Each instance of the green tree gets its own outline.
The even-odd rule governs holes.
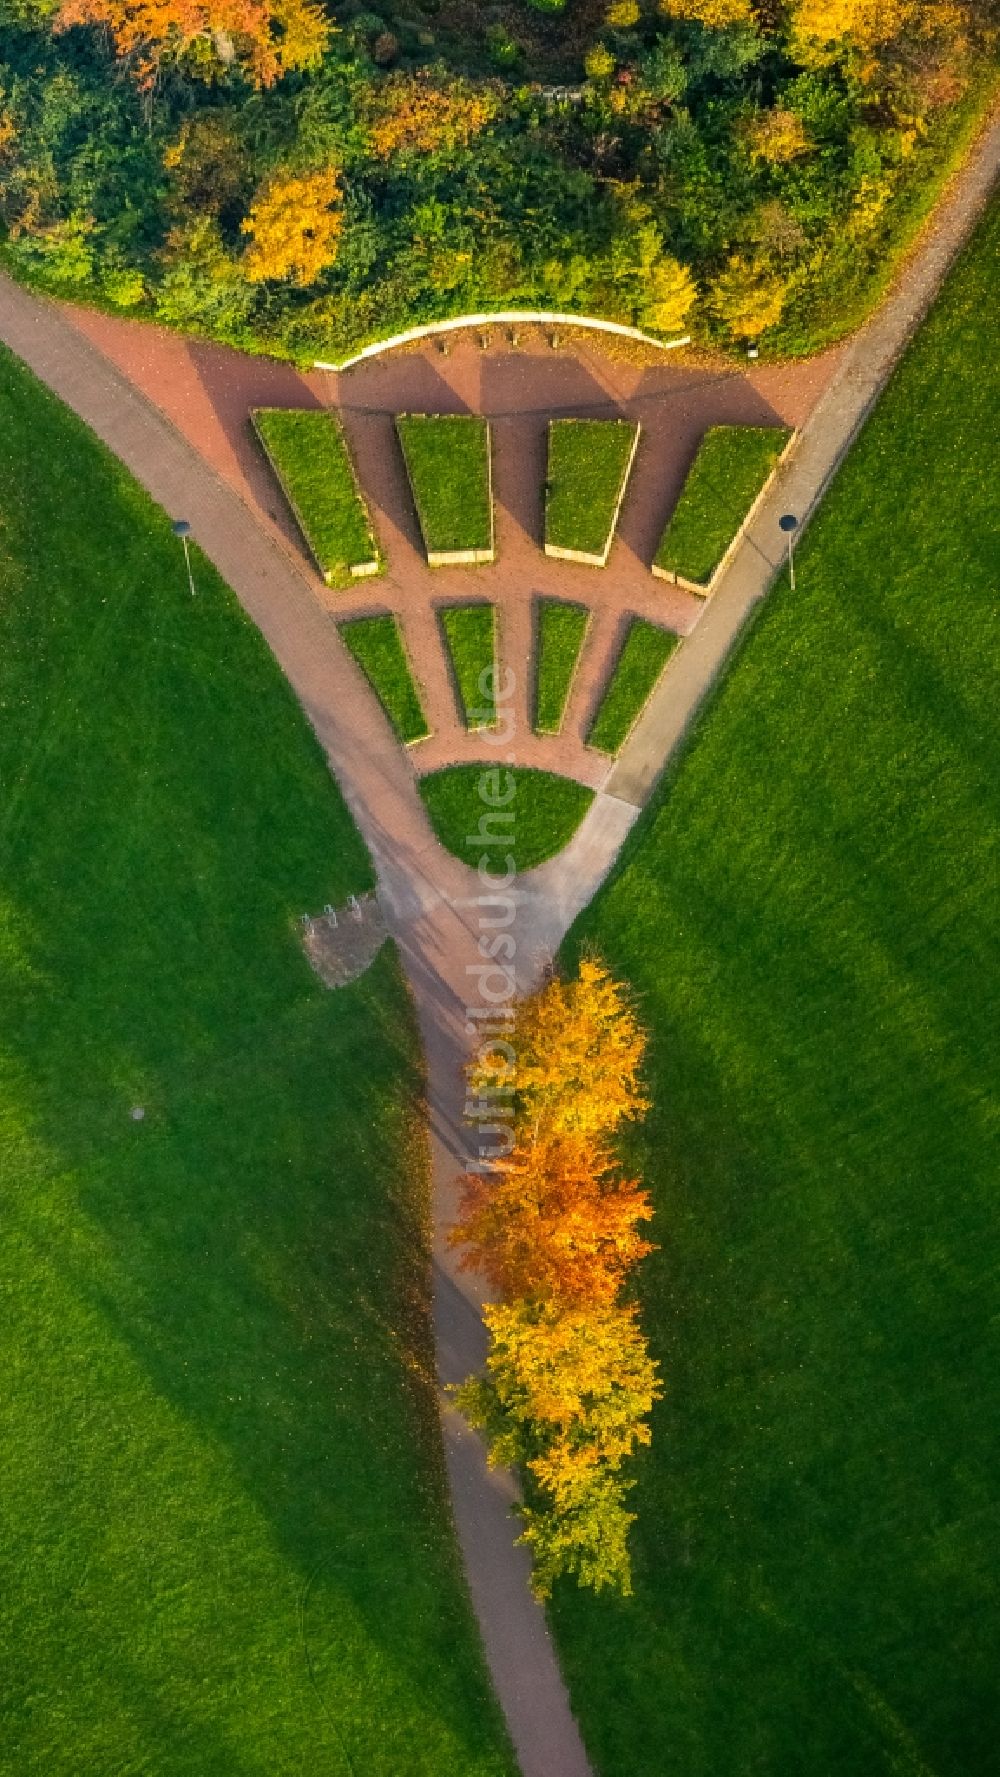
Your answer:
[[[521,1540],[531,1548],[534,1557],[533,1584],[538,1596],[548,1596],[555,1578],[566,1572],[597,1591],[607,1585],[627,1595],[631,1588],[627,1533],[632,1518],[624,1504],[630,1482],[620,1473],[625,1460],[650,1439],[648,1414],[662,1391],[633,1307],[587,1305],[580,1308],[517,1301],[508,1305],[487,1305],[484,1315],[491,1341],[486,1377],[472,1379],[457,1390],[457,1403],[471,1423],[485,1431],[493,1463],[523,1466],[532,1478]]]

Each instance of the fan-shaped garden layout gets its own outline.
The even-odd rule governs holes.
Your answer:
[[[998,618],[994,479],[1000,376],[991,330],[1000,212],[971,227],[998,153],[994,141],[950,222],[960,259],[925,241],[904,299],[845,349],[797,364],[612,357],[590,338],[474,330],[328,376],[56,306],[0,283],[0,903],[4,1537],[0,1614],[9,1777],[268,1777],[287,1772],[374,1777],[841,1777],[896,1772],[988,1777],[996,1750],[997,1302]],[[628,1454],[628,1584],[539,1584],[519,1535],[517,1476],[492,1468],[450,1389],[483,1364],[485,1284],[448,1239],[485,1128],[504,1121],[470,1058],[487,1027],[502,1041],[539,985],[568,996],[600,958],[643,1029],[643,1114],[602,1165],[649,1191],[651,1246],[621,1304],[588,1302],[594,1325],[642,1325],[660,1381],[644,1441]],[[575,1372],[531,1373],[571,1473],[597,1340]],[[550,1054],[543,1019],[509,1098],[540,1091],[539,1168]],[[529,1522],[540,1469],[506,1427],[494,1448],[519,1457]],[[517,1335],[548,1325],[546,1301],[527,1300]]]

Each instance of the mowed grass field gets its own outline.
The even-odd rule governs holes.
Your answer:
[[[995,207],[838,479],[799,553],[798,593],[779,587],[687,750],[627,848],[615,877],[570,936],[567,960],[589,943],[631,982],[651,1032],[655,1110],[635,1149],[656,1197],[658,1254],[643,1267],[643,1312],[667,1386],[650,1453],[638,1466],[635,1597],[618,1603],[562,1589],[553,1616],[575,1705],[602,1777],[983,1777],[998,1770],[1000,1371],[998,1296],[1000,1137],[1000,556],[996,488],[1000,377],[994,334],[1000,213]]]
[[[421,1086],[414,1021],[392,949],[353,988],[324,991],[301,956],[294,919],[370,884],[370,865],[304,721],[256,632],[200,557],[194,601],[166,520],[71,417],[4,356],[0,358],[0,1149],[2,1318],[0,1612],[0,1770],[15,1777],[274,1777],[278,1773],[509,1777],[513,1769],[488,1687],[451,1540],[429,1371],[425,1156],[415,1114]]]

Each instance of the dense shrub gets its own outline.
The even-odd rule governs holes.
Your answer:
[[[499,30],[449,6],[424,7],[428,28],[365,12],[347,0],[328,40],[306,0],[247,7],[263,33],[261,50],[226,27],[232,0],[164,0],[143,14],[165,30],[176,9],[179,25],[155,41],[136,38],[136,13],[119,0],[0,0],[0,221],[11,266],[40,285],[293,356],[333,356],[409,324],[490,307],[557,307],[673,332],[678,320],[707,342],[805,349],[858,317],[982,102],[989,0],[916,10],[909,0],[871,17],[866,5],[828,10],[826,40],[822,0],[753,8],[741,0],[678,0],[643,10],[611,1],[595,37],[590,8],[531,0]],[[282,192],[309,194],[309,206],[274,201]]]

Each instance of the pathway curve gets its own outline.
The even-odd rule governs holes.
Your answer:
[[[441,1381],[458,1380],[481,1362],[483,1346],[479,1288],[457,1270],[442,1233],[454,1216],[456,1178],[471,1160],[459,1070],[471,1044],[467,1009],[480,1001],[476,976],[482,887],[476,873],[444,852],[431,834],[409,759],[395,744],[377,705],[342,647],[309,574],[279,534],[99,349],[53,304],[40,301],[0,275],[0,338],[93,429],[171,515],[189,518],[196,538],[258,625],[302,703],[375,860],[382,903],[413,990],[426,1055],[434,1180],[434,1319]],[[652,702],[567,849],[517,884],[517,988],[537,982],[568,926],[603,881],[630,827],[780,565],[776,517],[789,506],[807,518],[862,423],[985,201],[1000,169],[1000,124],[992,124],[950,190],[935,225],[908,264],[904,282],[846,353],[780,478],[689,639],[672,661]],[[481,1445],[446,1405],[443,1412],[446,1458],[458,1533],[489,1664],[525,1777],[590,1777],[590,1769],[543,1618],[529,1591],[527,1558],[514,1544],[511,1480],[486,1469]]]

